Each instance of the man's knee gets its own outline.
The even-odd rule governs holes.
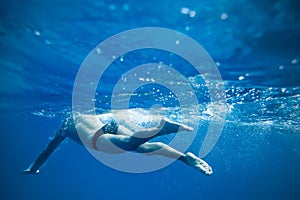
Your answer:
[[[138,147],[136,151],[139,153],[149,153],[162,149],[165,144],[161,142],[149,142],[145,143],[139,146]]]

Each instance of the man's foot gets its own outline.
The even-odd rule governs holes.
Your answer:
[[[194,155],[193,153],[189,152],[187,153],[186,154],[186,164],[187,164],[192,167],[206,174],[207,175],[211,175],[213,172],[212,168],[203,160]]]
[[[168,119],[165,118],[161,120],[159,128],[160,127],[165,130],[164,132],[170,133],[174,133],[184,131],[193,131],[193,128],[183,124],[178,123],[171,121]]]

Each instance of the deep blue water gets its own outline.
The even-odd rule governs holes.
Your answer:
[[[0,4],[0,42],[1,54],[0,58],[1,132],[1,199],[177,199],[292,199],[300,199],[300,42],[300,3],[296,0],[268,0],[252,1],[248,0],[232,1],[223,0],[187,1],[179,0],[143,1],[41,0],[3,0]],[[72,91],[77,71],[85,58],[94,47],[109,37],[126,30],[141,27],[160,27],[172,29],[183,33],[193,38],[205,48],[217,65],[225,85],[227,112],[224,128],[216,146],[205,158],[213,167],[214,174],[208,177],[186,166],[178,161],[163,169],[154,172],[142,174],[134,174],[117,171],[102,164],[89,154],[87,150],[70,140],[63,143],[41,170],[40,175],[28,176],[19,173],[32,162],[59,128],[65,113],[70,112],[72,105]],[[211,103],[204,81],[182,66],[189,66],[184,60],[165,52],[146,49],[129,53],[114,62],[107,72],[107,78],[103,79],[95,97],[98,112],[110,110],[110,97],[113,87],[123,74],[134,66],[150,62],[161,62],[178,70],[189,79],[198,98],[200,114],[195,112],[195,107],[185,107],[180,111],[185,123],[192,125],[198,119],[201,126],[189,151],[198,152],[209,122],[215,118],[218,105]],[[166,108],[152,111],[159,113],[165,113],[176,120],[178,102],[168,89],[154,85],[148,85],[130,94],[125,92],[117,95],[126,97],[132,94],[130,108],[137,108],[142,112],[158,104]],[[121,98],[118,103],[120,109],[126,108]],[[160,141],[168,141],[169,137],[161,137]],[[185,95],[185,91],[179,88],[178,92]]]

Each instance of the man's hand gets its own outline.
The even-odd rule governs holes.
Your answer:
[[[22,171],[22,173],[26,175],[33,174],[38,174],[39,172],[39,170],[33,171],[33,170],[29,168],[27,169]]]

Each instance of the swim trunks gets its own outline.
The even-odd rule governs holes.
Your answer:
[[[110,122],[105,124],[101,129],[103,131],[97,131],[94,135],[92,139],[92,146],[95,150],[99,150],[97,148],[97,141],[100,136],[104,134],[117,134],[118,130],[118,126],[117,122],[113,119],[112,118]]]

